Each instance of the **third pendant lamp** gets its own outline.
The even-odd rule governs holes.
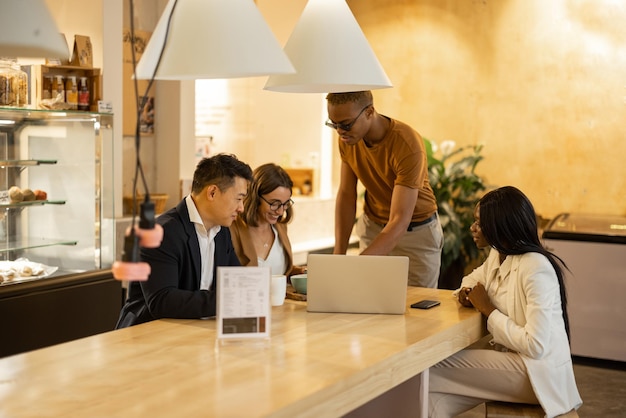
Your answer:
[[[269,77],[264,89],[272,91],[296,93],[322,93],[360,91],[393,87],[345,0],[309,0],[302,14],[284,48],[285,52],[296,70],[296,74],[276,74]]]

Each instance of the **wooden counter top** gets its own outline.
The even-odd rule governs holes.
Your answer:
[[[428,368],[479,339],[484,332],[480,314],[473,309],[460,307],[448,290],[408,288],[407,305],[423,298],[442,300],[441,306],[428,310],[407,309],[405,315],[381,315],[306,313],[306,302],[287,300],[283,306],[272,308],[271,340],[264,342],[216,342],[216,322],[212,320],[160,320],[14,356],[0,359],[0,416],[13,417],[248,417],[341,416]]]

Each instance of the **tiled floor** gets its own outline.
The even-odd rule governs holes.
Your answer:
[[[580,358],[576,358],[574,364],[574,371],[581,396],[583,400],[583,405],[577,412],[581,418],[626,418],[626,363],[602,361]],[[484,404],[458,416],[460,418],[484,418]]]

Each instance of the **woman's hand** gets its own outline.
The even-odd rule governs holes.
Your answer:
[[[489,297],[485,288],[481,283],[477,283],[471,290],[467,295],[468,301],[486,317],[490,315],[492,311],[496,309],[496,308],[492,303]]]
[[[294,265],[289,275],[290,276],[300,274],[306,274],[307,272],[307,266],[296,266]]]
[[[462,287],[458,294],[458,300],[461,305],[467,307],[473,307],[473,306],[468,297],[469,292],[470,294],[471,288],[466,287]]]

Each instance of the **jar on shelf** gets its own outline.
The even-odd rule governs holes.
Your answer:
[[[0,58],[0,106],[4,106],[25,107],[28,103],[28,77],[26,73],[20,69],[20,67],[15,58]]]
[[[42,93],[42,99],[51,99],[52,95],[53,76],[49,75],[45,76],[44,76],[43,80]]]

